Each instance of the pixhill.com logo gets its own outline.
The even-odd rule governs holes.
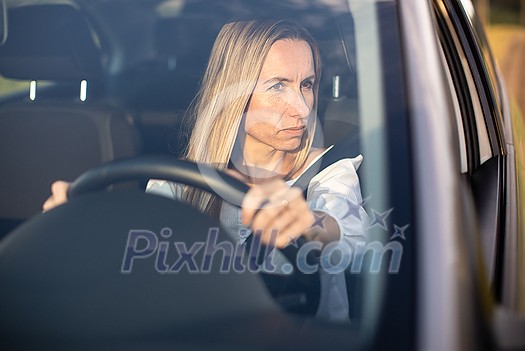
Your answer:
[[[295,264],[277,259],[272,245],[262,245],[256,233],[251,234],[253,240],[244,240],[247,236],[245,231],[238,236],[244,239],[237,242],[219,239],[220,228],[216,227],[210,228],[204,241],[187,242],[177,241],[170,228],[163,228],[159,234],[148,230],[129,230],[122,261],[121,272],[125,274],[132,273],[133,267],[139,264],[151,264],[156,271],[163,274],[178,273],[184,270],[196,274],[206,274],[217,268],[221,273],[238,272],[278,272],[290,275],[295,268],[305,274],[311,274],[321,270],[335,275],[344,271],[356,274],[366,271],[372,273],[379,273],[382,268],[392,275],[399,272],[404,248],[401,242],[393,239],[404,239],[405,226],[397,229],[389,242],[369,241],[354,238],[333,242],[325,245],[317,241],[310,241],[298,246],[296,239],[292,239],[289,245],[296,247]],[[271,238],[277,238],[277,232]],[[369,264],[364,264],[366,257]],[[316,259],[312,260],[313,255]]]

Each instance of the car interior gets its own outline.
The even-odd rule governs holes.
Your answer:
[[[107,161],[139,155],[166,154],[180,158],[189,135],[191,120],[188,112],[199,85],[213,41],[223,23],[236,16],[238,8],[194,1],[187,3],[183,13],[176,17],[158,18],[147,28],[153,32],[137,44],[152,46],[150,57],[137,58],[138,62],[119,62],[119,48],[106,48],[102,37],[94,30],[95,26],[81,9],[63,3],[31,6],[8,7],[8,39],[0,49],[0,73],[4,78],[33,82],[27,91],[2,97],[0,112],[2,150],[10,150],[0,154],[2,163],[9,172],[1,172],[0,179],[7,186],[0,204],[0,226],[2,235],[41,210],[41,205],[50,193],[50,184],[57,179],[73,180],[86,170]],[[319,144],[332,145],[345,136],[358,134],[358,114],[354,46],[351,35],[352,19],[350,13],[338,13],[327,7],[318,20],[318,27],[309,28],[318,41],[325,64],[320,88],[318,114],[324,138]],[[300,12],[305,19],[318,8],[306,8]],[[282,7],[291,15],[298,9]],[[261,16],[269,15],[262,10]]]
[[[41,211],[42,202],[50,195],[50,184],[57,179],[74,179],[86,170],[107,161],[137,155],[140,149],[140,140],[130,112],[101,99],[104,79],[100,51],[96,45],[90,27],[79,11],[71,6],[57,5],[53,6],[28,6],[9,10],[9,39],[0,49],[0,69],[4,77],[37,82],[33,97],[29,98],[29,90],[4,100],[0,113],[2,161],[9,172],[2,172],[1,179],[7,186],[0,202],[3,235],[15,225]],[[80,99],[81,82],[88,82],[89,94],[84,102]],[[40,88],[40,81],[48,83]],[[28,30],[27,23],[34,23]]]
[[[11,254],[4,255],[2,265],[12,267],[8,276],[21,284],[4,290],[5,296],[19,296],[9,309],[10,326],[3,325],[3,337],[31,348],[36,339],[44,348],[78,347],[108,349],[153,346],[159,349],[175,345],[198,349],[245,349],[256,341],[260,349],[305,349],[362,347],[358,334],[362,296],[352,296],[351,311],[353,323],[334,324],[302,316],[299,323],[296,315],[282,312],[283,302],[269,297],[260,278],[251,274],[225,275],[215,271],[205,276],[185,273],[170,281],[144,267],[128,275],[120,274],[122,243],[130,228],[146,228],[158,232],[168,226],[190,246],[201,239],[216,222],[183,204],[143,193],[145,182],[141,168],[131,162],[127,172],[137,172],[123,184],[104,181],[98,183],[97,190],[108,187],[114,191],[92,193],[71,200],[66,206],[41,215],[41,206],[50,193],[50,185],[55,179],[74,180],[87,170],[113,160],[125,160],[132,156],[163,155],[162,163],[181,158],[191,130],[191,107],[215,37],[223,24],[240,17],[270,18],[276,15],[293,18],[307,28],[318,41],[323,61],[323,74],[319,89],[318,116],[322,131],[318,145],[329,146],[357,140],[359,132],[356,61],[352,14],[339,1],[328,1],[323,5],[276,1],[259,5],[250,1],[208,2],[195,0],[178,7],[176,1],[158,2],[158,7],[136,8],[128,13],[116,3],[93,2],[93,7],[66,1],[7,2],[7,40],[0,48],[0,75],[5,79],[29,82],[27,89],[0,97],[0,160],[6,172],[0,172],[0,181],[6,185],[0,204],[0,237],[10,240]],[[119,167],[99,169],[106,176]],[[32,264],[37,268],[30,276],[20,274],[29,270]],[[354,275],[352,285],[363,284]],[[35,284],[42,290],[37,293],[30,287]],[[214,291],[214,298],[208,298],[207,291]],[[175,290],[178,298],[169,299]],[[113,28],[108,17],[114,16]]]
[[[415,171],[411,112],[421,101],[408,101],[409,73],[418,74],[422,67],[407,67],[399,1],[311,0],[0,0],[0,184],[4,184],[0,201],[0,349],[6,344],[14,349],[121,349],[268,350],[369,349],[413,349],[416,342],[417,316],[421,256],[416,260],[416,235],[403,236],[402,228],[415,231],[417,224]],[[185,254],[197,249],[219,222],[186,204],[143,192],[148,179],[154,178],[189,184],[214,193],[218,188],[226,201],[239,203],[248,186],[224,174],[208,178],[207,168],[181,161],[193,126],[192,109],[215,37],[225,23],[241,19],[277,18],[292,19],[307,29],[318,42],[323,66],[317,105],[318,127],[314,146],[334,146],[329,156],[335,159],[363,154],[365,160],[358,172],[363,193],[363,205],[373,219],[368,232],[371,241],[402,244],[403,268],[395,274],[347,274],[349,321],[337,322],[313,318],[320,292],[310,287],[318,276],[292,275],[293,280],[285,281],[247,271],[225,274],[219,270],[221,255],[213,256],[212,270],[204,274],[193,274],[190,260],[177,269],[178,253],[170,241],[184,242]],[[458,157],[458,178],[462,176],[468,204],[456,205],[463,210],[473,208],[473,215],[464,217],[468,250],[482,251],[486,272],[479,272],[478,252],[468,252],[472,277],[487,277],[479,285],[491,284],[495,302],[506,300],[501,286],[509,247],[503,215],[509,209],[505,169],[507,158],[502,131],[498,130],[501,111],[487,82],[492,80],[476,49],[477,33],[465,33],[471,26],[460,0],[431,2],[445,74],[459,120],[451,124],[458,129],[463,154]],[[131,229],[147,234],[158,233],[155,243],[144,243],[144,252],[152,245],[161,249],[134,265],[132,274],[121,273]],[[42,214],[42,204],[49,195],[53,180],[75,181],[67,204]],[[477,313],[486,313],[490,297],[472,292],[476,299],[464,303],[479,306]],[[290,248],[282,252],[292,261],[298,249]],[[219,239],[235,245],[234,239],[223,234]],[[485,125],[482,114],[496,119]],[[194,256],[197,262],[205,259],[203,251]],[[490,317],[477,316],[479,325]],[[372,267],[371,256],[362,266]],[[491,339],[488,331],[479,342]],[[478,331],[489,327],[467,326]]]

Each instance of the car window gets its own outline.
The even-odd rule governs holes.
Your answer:
[[[504,231],[499,225],[505,212],[501,181],[504,172],[501,167],[500,155],[503,152],[499,125],[500,113],[495,97],[498,92],[493,92],[492,88],[498,89],[498,84],[492,84],[485,68],[480,46],[474,45],[470,39],[470,22],[465,23],[463,7],[455,7],[450,2],[444,1],[436,4],[438,23],[440,27],[439,33],[446,59],[446,73],[450,73],[454,86],[453,93],[460,105],[462,123],[458,121],[457,126],[459,133],[464,135],[467,152],[468,164],[467,172],[462,164],[462,171],[465,175],[465,184],[471,193],[479,220],[479,238],[484,256],[483,260],[488,279],[492,285],[494,296],[498,299],[500,295],[499,285],[501,268],[499,261],[502,254],[497,249]],[[459,141],[459,152],[462,153],[462,138],[460,134]]]
[[[503,113],[502,108],[504,102],[502,101],[501,84],[502,84],[498,77],[495,61],[491,51],[488,46],[488,41],[479,18],[476,13],[473,5],[471,1],[461,1],[465,14],[472,29],[472,36],[475,41],[478,54],[483,57],[483,65],[478,69],[483,69],[486,73],[488,78],[487,80],[490,84],[490,89],[487,90],[487,93],[490,97],[494,106],[500,119]]]
[[[469,170],[472,172],[477,167],[492,158],[493,154],[481,99],[484,93],[483,91],[479,91],[470,65],[456,29],[448,16],[444,3],[440,3],[440,5],[436,5],[438,9],[438,23],[441,29],[440,35],[445,55],[455,86],[455,90],[462,114],[462,125],[466,127],[464,135],[469,161]]]
[[[234,18],[277,16],[290,17],[309,30],[319,44],[323,69],[319,90],[318,115],[321,134],[318,143],[326,147],[340,144],[352,138],[358,141],[356,152],[363,155],[363,161],[358,170],[364,205],[369,217],[367,238],[356,238],[357,249],[351,256],[349,286],[356,286],[350,307],[350,323],[361,326],[376,325],[379,310],[384,309],[383,315],[411,315],[412,308],[408,306],[401,311],[389,312],[396,305],[389,302],[391,298],[409,304],[414,239],[411,233],[413,229],[410,184],[409,132],[400,38],[396,3],[392,1],[370,1],[356,0],[322,1],[309,3],[292,1],[248,2],[202,2],[188,1],[165,12],[157,20],[151,41],[156,44],[157,62],[144,61],[159,70],[151,84],[164,86],[163,92],[152,100],[150,85],[144,85],[130,95],[129,106],[141,106],[143,123],[148,123],[148,111],[161,106],[187,111],[196,93],[214,39],[222,25]],[[388,293],[382,288],[390,280]],[[410,325],[406,325],[402,332],[409,332]],[[363,251],[367,258],[361,261]],[[150,105],[152,101],[158,101],[155,106]]]
[[[116,105],[126,112],[119,115],[127,120],[128,112],[138,135],[144,154],[167,153],[176,158],[183,157],[192,128],[194,105],[215,38],[223,25],[239,19],[290,18],[308,30],[318,43],[322,62],[317,113],[319,131],[315,146],[328,148],[334,144],[345,158],[361,156],[363,160],[351,174],[359,176],[361,197],[356,204],[352,199],[344,199],[342,211],[344,217],[359,217],[365,234],[347,238],[353,245],[341,258],[336,252],[332,263],[330,254],[337,250],[328,251],[320,262],[344,274],[348,288],[348,312],[343,320],[331,321],[359,331],[370,342],[385,346],[395,342],[403,350],[413,343],[414,314],[415,226],[413,216],[409,109],[406,93],[405,70],[410,69],[404,66],[397,1],[391,0],[247,1],[206,1],[196,0],[151,2],[159,5],[143,14],[140,4],[125,12],[119,5],[127,1],[85,1],[86,14],[95,14],[93,28],[105,32],[97,36],[105,48],[112,41],[118,44],[107,51],[102,61],[106,75],[89,81],[97,92],[86,104],[78,104],[86,98],[87,81],[71,81],[65,94],[60,84],[47,86],[46,94],[52,97],[53,106],[87,106],[94,120],[101,106]],[[37,108],[30,100],[39,101],[39,87],[46,83],[37,82],[23,84],[24,97],[17,102]],[[92,134],[102,130],[118,135],[118,129],[103,121]],[[352,211],[360,205],[366,210],[366,217]],[[51,76],[56,66],[52,65],[46,76]],[[228,94],[228,86],[216,94]],[[396,326],[398,318],[407,322]]]
[[[479,98],[478,91],[477,91],[472,72],[470,70],[467,62],[462,60],[465,66],[466,70],[465,70],[469,91],[471,91],[472,100],[474,108],[474,114],[476,121],[476,126],[480,159],[480,164],[484,163],[490,159],[493,156],[485,119]]]
[[[463,121],[463,117],[461,113],[461,109],[456,89],[455,88],[450,68],[443,52],[443,48],[444,47],[440,46],[440,51],[442,63],[444,68],[444,72],[448,86],[450,90],[450,98],[452,102],[453,110],[453,117],[455,121],[457,128],[458,139],[459,145],[460,167],[460,172],[465,175],[468,171],[468,160],[466,140],[465,136],[467,131],[464,127]]]

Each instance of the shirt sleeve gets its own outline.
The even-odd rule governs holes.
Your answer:
[[[369,219],[368,215],[363,207],[363,202],[357,170],[364,158],[360,155],[354,158],[345,158],[329,166],[312,178],[308,187],[307,196],[307,201],[310,208],[314,211],[324,212],[334,218],[338,225],[340,230],[341,238],[353,243],[352,237],[356,239],[365,237],[367,225],[369,224]]]
[[[150,179],[146,187],[146,193],[148,193],[167,197],[173,199],[182,199],[183,185],[163,180],[154,179]]]
[[[358,175],[356,171],[364,158],[360,155],[354,158],[342,159],[326,168],[313,177],[309,184],[307,194],[307,202],[312,210],[326,213],[336,220],[340,230],[340,239],[352,246],[357,242],[365,239],[369,218],[363,207],[363,203]],[[320,269],[321,293],[317,316],[321,318],[334,321],[341,320],[348,320],[349,304],[345,276],[342,271],[336,274]]]

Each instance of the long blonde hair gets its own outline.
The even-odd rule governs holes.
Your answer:
[[[304,166],[311,148],[316,125],[315,113],[317,106],[318,83],[320,78],[321,66],[319,53],[316,42],[306,30],[293,22],[284,20],[253,20],[228,23],[222,27],[214,44],[192,114],[194,119],[193,128],[185,154],[186,159],[199,163],[211,165],[220,170],[224,170],[228,165],[243,116],[246,110],[260,74],[264,62],[271,47],[276,41],[284,39],[306,41],[311,48],[314,61],[316,78],[314,86],[314,105],[307,123],[307,130],[304,134],[292,168],[285,178],[289,178]],[[186,187],[185,198],[195,206],[203,211],[217,216],[220,208],[220,202],[217,197],[191,187]]]

